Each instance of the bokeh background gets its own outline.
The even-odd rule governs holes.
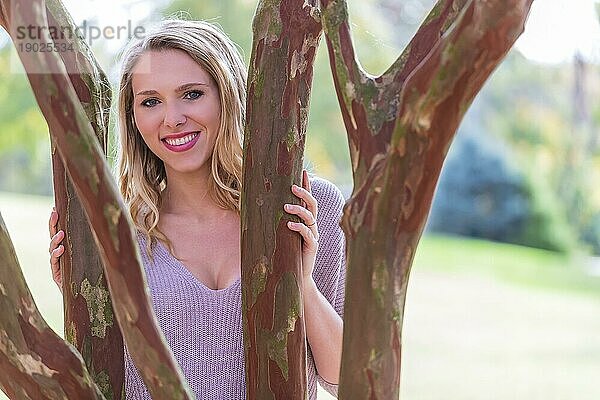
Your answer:
[[[437,189],[429,221],[414,262],[407,297],[403,336],[401,397],[407,400],[468,399],[588,400],[600,398],[600,184],[600,46],[599,3],[593,0],[535,0],[524,35],[486,84],[468,112],[451,147]],[[7,224],[27,280],[39,308],[52,327],[62,336],[62,301],[58,289],[52,285],[47,251],[48,245],[47,221],[53,201],[48,131],[5,31],[0,33],[0,211]],[[215,21],[238,43],[248,62],[250,55],[252,17],[257,0],[104,0],[63,0],[78,23],[96,27],[147,26],[168,15]],[[366,0],[349,2],[354,37],[361,62],[371,74],[380,74],[398,56],[432,6],[432,0]],[[347,142],[331,78],[325,46],[322,40],[316,62],[306,153],[307,168],[337,184],[348,197],[353,189]],[[118,79],[118,55],[127,38],[94,40],[91,45],[114,85]],[[325,392],[320,392],[319,399],[331,399]],[[108,160],[114,164],[114,146]]]

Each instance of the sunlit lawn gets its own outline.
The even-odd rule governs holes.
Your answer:
[[[554,400],[600,400],[600,278],[587,276],[583,271],[584,260],[567,259],[551,253],[515,246],[445,237],[427,236],[421,242],[413,268],[406,303],[403,337],[401,393],[403,400],[478,400],[499,399]],[[47,252],[48,242],[47,222],[52,199],[0,193],[0,209],[8,227],[27,280],[38,306],[50,325],[62,336],[62,308],[60,294],[51,281]],[[319,399],[331,398],[324,392],[320,392]]]

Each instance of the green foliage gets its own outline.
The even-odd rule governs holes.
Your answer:
[[[481,118],[487,121],[494,135],[504,138],[514,150],[514,156],[523,171],[529,178],[534,208],[527,238],[530,240],[539,235],[536,245],[545,248],[555,247],[550,243],[563,241],[562,249],[582,242],[597,254],[600,250],[600,231],[594,223],[600,210],[600,188],[596,183],[600,177],[599,165],[593,161],[598,155],[598,149],[591,145],[595,140],[592,135],[593,129],[578,121],[575,116],[580,112],[573,94],[574,69],[569,65],[543,66],[527,61],[518,51],[513,51],[490,80],[481,94],[483,105]],[[597,92],[597,85],[586,87],[587,101],[593,101],[592,93]],[[594,66],[588,65],[589,69],[596,70]],[[549,241],[548,232],[554,240]]]
[[[47,125],[38,107],[25,74],[18,63],[16,67],[10,65],[10,47],[6,46],[0,50],[0,167],[0,186],[2,190],[40,194],[50,194],[52,190],[52,179],[49,152],[50,145]]]
[[[165,9],[161,10],[161,14],[166,17],[176,17],[194,20],[206,20],[219,25],[242,50],[245,62],[248,63],[250,58],[252,39],[252,20],[256,6],[256,1],[224,0],[209,0],[205,1],[185,0],[173,0]]]
[[[573,252],[580,247],[576,228],[568,221],[562,204],[556,192],[552,190],[540,172],[532,169],[526,177],[530,209],[524,224],[524,228],[513,242],[533,247],[567,253]]]

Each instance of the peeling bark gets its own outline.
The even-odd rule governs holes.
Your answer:
[[[84,111],[62,61],[56,52],[19,52],[40,108],[49,126],[52,139],[69,175],[72,179],[93,231],[103,262],[116,316],[131,355],[153,398],[190,399],[194,397],[187,385],[175,360],[159,328],[149,300],[145,278],[141,265],[138,247],[134,237],[133,226],[103,156],[92,126]],[[13,7],[10,24],[14,26],[27,26],[48,27],[43,0],[33,0],[26,3],[21,2],[11,3]],[[79,288],[91,302],[94,311],[103,309],[104,319],[94,326],[95,333],[101,332],[108,322],[105,294],[96,286],[98,282],[88,281],[90,283]],[[53,41],[46,30],[42,30],[42,37],[28,40],[38,43]],[[14,42],[18,42],[14,30],[8,30]],[[7,0],[2,0],[2,10],[6,9]],[[41,69],[52,73],[31,73]],[[85,396],[74,396],[70,398],[85,398]],[[60,353],[52,353],[56,358]]]
[[[532,0],[439,0],[403,53],[382,76],[372,77],[362,70],[356,59],[351,40],[346,3],[340,0],[323,0],[323,21],[336,90],[348,134],[354,181],[353,195],[346,205],[342,224],[347,240],[347,263],[345,325],[339,399],[391,399],[399,397],[402,325],[407,284],[412,261],[425,224],[443,161],[455,132],[465,112],[485,81],[521,34]]]
[[[59,226],[67,234],[63,243],[65,250],[60,260],[64,284],[63,291],[65,338],[81,352],[90,373],[106,398],[115,399],[124,398],[124,356],[122,335],[116,321],[99,253],[82,206],[58,153],[53,144],[52,155],[55,202],[60,217]],[[77,95],[104,153],[107,149],[111,88],[109,82],[83,37],[53,37],[56,44],[74,49],[58,52],[65,66]],[[45,5],[49,27],[63,28],[69,27],[76,32],[76,26],[68,12],[59,0],[46,0]]]
[[[0,310],[0,372],[0,387],[12,399],[18,400],[23,399],[47,400],[64,399],[105,399],[89,374],[83,360],[77,350],[58,336],[47,324],[39,312],[28,288],[3,219],[0,214]]]
[[[243,322],[246,362],[247,399],[305,399],[307,394],[306,377],[306,343],[301,290],[301,239],[296,233],[289,230],[283,214],[283,203],[298,203],[290,188],[293,183],[301,185],[302,164],[314,58],[321,33],[320,18],[316,1],[270,1],[259,1],[253,24],[254,40],[249,72],[247,111],[247,121],[245,131],[241,221]]]

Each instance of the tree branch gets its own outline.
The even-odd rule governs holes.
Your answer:
[[[58,227],[66,233],[65,250],[60,260],[63,284],[65,338],[79,350],[105,397],[117,400],[124,395],[124,384],[123,339],[114,314],[101,259],[82,205],[77,196],[75,188],[53,143],[52,157],[55,204],[60,217]],[[64,50],[57,52],[65,65],[69,78],[104,153],[107,153],[109,117],[112,90],[109,81],[68,12],[60,0],[46,0],[46,14],[49,26],[59,32],[64,30],[74,33],[54,36],[54,43]]]
[[[405,79],[428,54],[455,20],[467,0],[439,0],[424,21],[407,47],[385,73],[378,77],[370,77],[359,65],[352,41],[349,24],[346,0],[323,0],[323,22],[335,87],[349,139],[350,153],[354,172],[361,176],[373,168],[378,155],[386,150],[399,106],[399,96]],[[359,151],[359,143],[363,142]],[[370,142],[367,147],[364,142]],[[377,137],[371,141],[370,137]],[[359,178],[355,182],[363,180]]]
[[[105,399],[95,384],[77,350],[62,339],[49,327],[39,312],[28,288],[21,270],[14,248],[3,219],[0,214],[0,310],[0,372],[0,387],[10,398],[17,399],[25,398],[32,399]]]
[[[362,141],[361,134],[365,133],[361,126],[366,122],[364,112],[354,109],[361,101],[366,92],[374,87],[374,81],[362,68],[355,53],[349,25],[347,4],[345,0],[321,0],[323,30],[326,35],[326,41],[334,83],[343,118],[348,135],[350,150],[350,156],[354,172],[360,170],[358,166],[361,155],[358,149],[358,143]]]

